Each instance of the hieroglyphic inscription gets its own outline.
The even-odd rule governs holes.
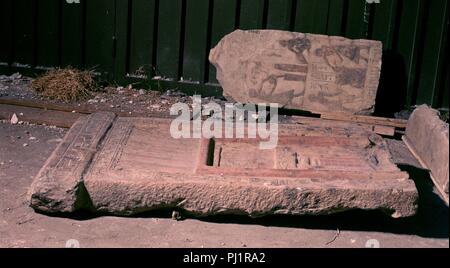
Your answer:
[[[242,31],[238,30],[227,36],[211,51],[210,60],[218,69],[218,79],[224,89],[224,94],[239,102],[252,103],[278,103],[286,108],[306,110],[317,112],[343,112],[365,114],[373,112],[380,73],[382,47],[381,42],[365,40],[351,40],[346,38],[268,30],[260,31]]]
[[[48,167],[50,172],[57,174],[71,176],[75,174],[80,174],[84,168],[85,162],[88,162],[90,157],[95,153],[98,144],[100,140],[105,134],[105,133],[110,126],[115,115],[108,113],[98,113],[88,117],[84,123],[80,128],[75,128],[73,129],[76,133],[70,144],[60,152],[60,156],[55,164]]]

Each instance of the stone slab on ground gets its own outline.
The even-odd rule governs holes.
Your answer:
[[[99,143],[111,125],[116,116],[112,113],[101,112],[78,119],[67,134],[64,139],[54,151],[36,177],[31,187],[31,206],[45,212],[72,212],[85,206],[84,202],[89,202],[88,197],[84,188],[83,177],[85,173],[90,167],[91,162],[94,156],[97,152]]]
[[[278,146],[271,150],[259,150],[259,139],[173,139],[169,133],[171,120],[144,118],[116,118],[111,124],[112,118],[103,114],[93,114],[72,129],[36,178],[31,191],[31,207],[48,212],[66,212],[82,209],[117,215],[130,215],[162,208],[178,208],[197,216],[221,214],[242,214],[256,217],[273,214],[313,215],[328,214],[354,209],[381,210],[394,217],[407,217],[416,214],[418,194],[414,182],[392,162],[386,143],[380,136],[357,128],[321,128],[317,126],[280,124]],[[65,144],[71,144],[70,150],[63,151]],[[111,123],[110,129],[104,126]],[[84,145],[78,146],[81,140]]]
[[[412,114],[408,122],[406,130],[406,134],[403,138],[405,142],[424,168],[430,170],[430,175],[448,206],[449,200],[449,133],[448,124],[442,121],[439,116],[439,112],[425,105],[421,105]]]
[[[239,102],[248,103],[278,103],[285,108],[305,110],[319,113],[324,112],[342,112],[356,114],[371,114],[374,110],[380,74],[382,51],[382,43],[378,41],[366,40],[352,40],[339,37],[271,30],[259,30],[247,31],[237,30],[223,38],[215,48],[211,51],[209,59],[215,66],[217,70],[217,78],[223,88],[226,97]]]
[[[156,248],[161,247],[194,248],[275,248],[303,247],[314,248],[364,248],[368,239],[378,239],[382,248],[438,247],[449,248],[449,220],[448,207],[433,193],[433,185],[419,178],[413,177],[418,182],[423,181],[424,185],[416,184],[420,195],[418,213],[413,217],[398,220],[385,217],[376,211],[355,211],[323,216],[271,216],[253,219],[246,217],[230,215],[222,215],[198,219],[186,219],[182,221],[175,221],[170,218],[172,210],[153,211],[139,217],[91,216],[87,218],[71,217],[55,217],[38,213],[29,207],[29,202],[24,202],[24,194],[30,186],[33,179],[68,130],[36,125],[12,125],[8,122],[0,122],[0,162],[5,161],[4,165],[0,165],[0,188],[3,192],[0,196],[0,248],[40,248],[44,247],[59,248],[65,247],[68,239],[75,239],[79,241],[82,248],[100,247],[115,248],[131,247],[136,248]],[[23,139],[28,136],[32,136],[38,138],[26,147],[22,147]],[[339,237],[331,243],[328,243],[335,238],[337,226],[340,231]]]

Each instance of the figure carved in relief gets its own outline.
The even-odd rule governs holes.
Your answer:
[[[344,67],[346,59],[352,62],[357,66],[361,66],[361,61],[364,61],[364,66],[367,66],[367,59],[363,58],[360,52],[360,48],[356,46],[336,46],[332,47],[328,46],[323,46],[315,50],[315,55],[319,57],[323,57],[328,65],[333,69],[336,74],[336,83],[341,86],[348,85],[359,89],[363,89],[365,84],[365,79],[367,71],[367,67],[353,67],[355,68]]]
[[[305,37],[306,38],[299,38],[287,40],[284,40],[280,41],[280,45],[284,47],[286,47],[291,51],[295,53],[299,62],[299,63],[306,64],[308,63],[307,59],[304,52],[308,50],[308,53],[311,48],[311,41]]]
[[[278,103],[282,105],[286,105],[291,104],[292,100],[298,97],[302,97],[304,94],[304,87],[299,90],[299,86],[292,85],[292,89],[289,83],[298,83],[302,79],[303,83],[306,79],[306,76],[304,76],[289,74],[283,71],[278,71],[270,70],[268,66],[265,67],[261,62],[249,62],[247,77],[247,84],[249,92],[249,96],[260,99]],[[283,88],[279,87],[283,86]]]

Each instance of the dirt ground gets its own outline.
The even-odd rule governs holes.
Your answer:
[[[421,196],[419,214],[413,218],[398,220],[391,219],[381,213],[356,211],[330,216],[300,217],[286,216],[274,216],[258,219],[252,219],[245,217],[225,216],[177,221],[171,219],[172,211],[158,211],[132,218],[84,215],[60,216],[49,216],[36,213],[27,204],[27,191],[34,177],[65,134],[66,130],[50,127],[31,125],[12,125],[4,121],[0,125],[0,247],[65,247],[68,240],[76,239],[82,247],[230,247],[350,247],[359,248],[377,244],[381,247],[449,247],[449,234],[448,209],[433,191],[433,187],[428,177],[416,172],[415,179]]]

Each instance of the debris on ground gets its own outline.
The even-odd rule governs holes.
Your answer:
[[[174,220],[178,221],[182,220],[182,218],[181,214],[177,211],[173,211],[172,214],[172,220]]]
[[[33,89],[41,95],[48,98],[61,100],[67,102],[71,102],[81,100],[86,98],[97,89],[97,85],[93,77],[92,71],[82,71],[68,67],[69,68],[51,70],[32,81],[31,86]]]
[[[340,231],[338,228],[334,236],[331,240],[326,243],[326,245],[329,245],[336,241],[337,239],[340,235]]]
[[[410,118],[412,111],[413,110],[403,110],[399,112],[396,112],[394,115],[394,116],[396,119],[401,119],[408,120]]]

